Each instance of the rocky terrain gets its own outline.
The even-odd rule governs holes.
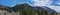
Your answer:
[[[48,8],[50,7],[43,6],[39,6],[41,7],[37,6],[35,7],[28,5],[30,4],[24,3],[23,4],[19,4],[13,7],[11,7],[0,5],[0,15],[57,15],[57,12],[55,10]]]

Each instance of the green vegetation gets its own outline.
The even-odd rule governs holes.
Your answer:
[[[54,13],[50,11],[48,11],[48,9],[45,9],[45,8],[41,7],[41,9],[38,9],[37,7],[34,7],[34,8],[26,3],[23,4],[20,4],[13,7],[7,7],[6,5],[4,9],[7,10],[8,12],[11,12],[14,11],[14,12],[20,12],[20,15],[48,15],[49,13],[48,12],[51,12],[52,15],[54,15],[54,13],[56,13],[56,11]],[[1,7],[1,6],[0,7]],[[1,8],[0,8],[1,9]],[[36,8],[36,9],[35,8]],[[54,10],[53,10],[54,11]]]

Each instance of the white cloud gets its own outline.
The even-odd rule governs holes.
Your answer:
[[[56,12],[60,12],[60,6],[50,6],[50,4],[54,1],[48,0],[34,0],[35,3],[33,4],[36,6],[45,6],[50,7],[50,8],[55,10]],[[60,3],[59,2],[59,4],[60,4]],[[47,4],[47,5],[46,6],[46,4]]]
[[[53,8],[56,12],[60,12],[60,6],[47,6],[50,7],[52,10]]]
[[[50,5],[52,1],[50,0],[34,0],[35,3],[33,4],[36,6],[45,6]]]
[[[39,1],[41,0],[34,0],[35,3],[33,4],[36,6],[45,6],[45,2],[43,0]]]
[[[60,5],[60,2],[55,2],[59,5]]]
[[[58,5],[60,5],[60,2],[54,2]]]

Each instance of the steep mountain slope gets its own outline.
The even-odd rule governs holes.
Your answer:
[[[14,7],[12,7],[15,11],[19,11],[25,9],[23,8],[29,9],[31,6],[26,3],[22,4],[19,4]]]

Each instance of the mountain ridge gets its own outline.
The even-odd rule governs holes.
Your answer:
[[[12,11],[17,12],[22,12],[22,14],[27,15],[27,13],[30,14],[28,13],[32,14],[30,13],[34,14],[32,13],[38,13],[38,15],[40,15],[42,13],[47,14],[49,12],[54,13],[58,13],[52,9],[51,9],[48,7],[43,6],[37,7],[39,6],[34,7],[29,5],[30,4],[25,3],[24,4],[20,4],[13,7],[3,6],[2,11],[3,9],[9,12],[14,12]],[[1,7],[2,7],[2,6],[1,5]],[[5,7],[6,7],[6,8],[5,9]],[[1,9],[1,8],[0,7],[0,9]]]

